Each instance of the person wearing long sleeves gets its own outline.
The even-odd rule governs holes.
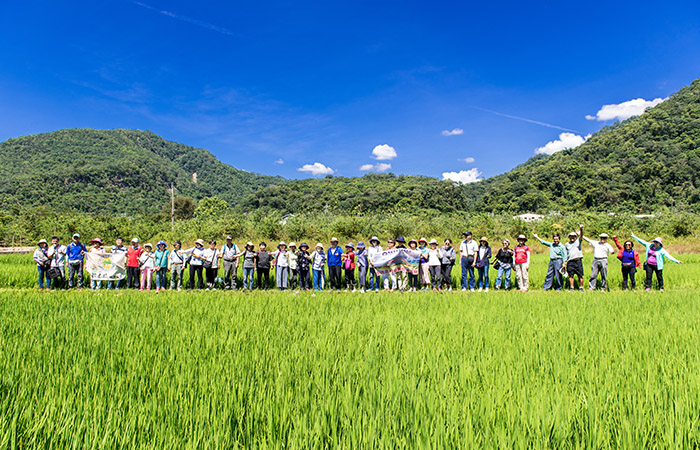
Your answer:
[[[646,276],[646,280],[645,287],[646,291],[650,291],[652,286],[652,278],[655,273],[659,289],[662,293],[664,290],[663,268],[665,264],[665,260],[668,259],[678,264],[683,264],[683,262],[678,260],[668,253],[663,247],[663,242],[661,237],[657,237],[650,242],[645,241],[632,234],[631,237],[641,244],[646,247],[646,261],[644,265]]]
[[[358,271],[358,282],[361,292],[365,292],[366,289],[368,261],[368,253],[365,245],[363,241],[359,241],[357,245],[356,260],[356,264]]]
[[[440,277],[441,281],[441,290],[446,288],[450,291],[452,291],[452,285],[451,272],[456,259],[456,253],[451,240],[448,238],[444,240],[444,245],[441,249],[442,258],[441,259],[441,273]]]
[[[44,238],[38,241],[38,248],[34,250],[33,258],[37,265],[39,290],[44,289],[44,279],[46,284],[45,290],[50,290],[51,286],[51,280],[48,275],[48,271],[51,261],[48,255],[48,243]]]
[[[583,284],[583,279],[584,275],[583,262],[582,242],[583,236],[583,224],[579,224],[579,229],[578,233],[573,231],[569,233],[569,241],[564,244],[567,252],[566,267],[566,271],[569,277],[569,290],[573,292],[575,285],[575,277],[578,277],[580,291],[584,291]]]
[[[461,266],[461,285],[462,291],[466,291],[468,287],[472,291],[474,291],[475,285],[475,278],[474,273],[475,261],[479,245],[474,241],[472,232],[468,231],[463,233],[464,239],[459,247],[459,251]]]
[[[177,289],[179,292],[182,288],[182,281],[184,265],[186,258],[186,253],[181,248],[181,241],[178,240],[173,243],[173,249],[168,258],[168,269],[171,274],[170,289],[173,290]]]
[[[514,251],[509,247],[511,242],[507,239],[502,240],[502,248],[498,250],[497,254],[495,256],[493,263],[498,263],[496,280],[495,285],[495,290],[499,290],[503,284],[505,290],[509,290],[511,285],[511,272],[513,264]]]
[[[552,289],[555,280],[557,284],[556,290],[559,291],[563,288],[563,277],[561,273],[562,266],[567,257],[566,248],[560,243],[560,234],[554,234],[552,243],[541,239],[536,233],[532,235],[543,245],[550,247],[550,257],[547,274],[543,286],[543,290],[547,290]]]
[[[638,252],[634,250],[633,246],[634,246],[633,242],[629,240],[624,243],[624,245],[620,245],[616,235],[612,237],[619,251],[617,257],[621,262],[621,268],[623,279],[623,290],[627,290],[629,285],[633,291],[636,287],[636,270],[641,266],[640,261],[640,256]]]
[[[167,275],[169,263],[170,250],[167,250],[167,244],[164,240],[160,240],[156,245],[156,250],[154,254],[154,273],[156,281],[156,292],[159,293],[166,290],[167,279]]]
[[[374,259],[377,255],[381,254],[383,250],[381,246],[378,237],[374,236],[370,239],[370,246],[367,250],[367,256],[369,265],[370,277],[369,290],[375,289],[375,292],[379,291],[381,285],[381,281],[382,277],[377,273],[374,267]]]
[[[478,271],[478,279],[477,283],[479,293],[483,290],[488,293],[489,289],[489,263],[492,256],[491,248],[488,244],[488,240],[486,237],[482,237],[479,242],[479,246],[476,260],[474,264]]]
[[[340,291],[342,283],[342,260],[343,250],[338,245],[338,239],[334,237],[331,240],[331,245],[327,252],[327,262],[329,274],[330,288]]]
[[[604,291],[607,289],[607,273],[608,259],[609,255],[614,254],[614,250],[607,241],[608,237],[607,233],[601,233],[599,236],[599,241],[594,241],[584,236],[583,237],[594,249],[594,259],[592,265],[591,274],[589,282],[589,291],[595,290],[597,281],[597,277],[600,272],[601,279],[601,290]]]

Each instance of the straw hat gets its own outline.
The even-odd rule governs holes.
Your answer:
[[[204,246],[205,243],[204,242],[202,239],[197,239],[195,242],[195,244],[200,244],[198,245]]]
[[[334,237],[332,237],[330,241],[331,243],[336,242],[338,242],[338,238]]]
[[[488,243],[488,238],[484,236],[482,236],[479,241],[480,242],[484,242]]]
[[[322,250],[324,247],[322,243],[317,243],[315,248],[319,248],[319,246]]]
[[[153,249],[153,248],[152,244],[148,243],[146,243],[145,245],[144,243],[144,248],[149,248]]]
[[[254,246],[253,242],[249,241],[246,243],[246,247],[251,246],[249,247],[253,247]]]

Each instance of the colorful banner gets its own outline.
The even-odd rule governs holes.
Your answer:
[[[406,248],[397,248],[384,251],[373,258],[373,262],[376,272],[382,275],[399,272],[409,272],[415,275],[418,274],[419,269],[420,251]]]
[[[110,281],[121,280],[125,278],[126,266],[126,253],[86,253],[86,261],[85,270],[90,274],[90,278],[97,281],[104,280]]]

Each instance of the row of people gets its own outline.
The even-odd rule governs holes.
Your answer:
[[[497,271],[495,289],[511,289],[511,271],[516,273],[517,286],[522,292],[529,289],[530,250],[525,234],[517,237],[518,244],[512,248],[509,239],[502,240],[502,246],[494,255],[486,237],[482,237],[477,244],[471,232],[465,232],[458,248],[454,248],[450,239],[445,239],[441,248],[435,238],[428,242],[425,238],[408,240],[408,247],[421,253],[418,274],[402,272],[381,275],[374,269],[373,258],[385,250],[376,236],[370,238],[368,248],[361,240],[356,246],[351,242],[341,249],[337,238],[332,238],[328,250],[319,242],[311,252],[309,245],[280,242],[273,252],[262,241],[256,249],[251,241],[241,250],[228,235],[225,244],[219,249],[215,240],[209,241],[208,246],[199,238],[191,249],[183,249],[180,241],[175,242],[171,251],[163,239],[154,247],[149,243],[140,246],[139,238],[132,239],[129,247],[119,237],[108,251],[99,237],[92,240],[90,250],[81,242],[79,234],[75,233],[69,246],[61,245],[58,237],[52,237],[50,246],[43,238],[33,255],[38,267],[40,289],[54,287],[82,288],[85,253],[124,253],[126,257],[126,280],[108,282],[108,289],[130,288],[150,291],[154,280],[155,290],[182,289],[184,272],[189,268],[189,289],[215,289],[219,280],[225,289],[236,289],[238,266],[242,266],[243,290],[253,290],[257,274],[257,289],[270,289],[270,271],[274,268],[276,287],[281,290],[292,288],[322,290],[328,281],[329,289],[374,290],[452,290],[452,269],[458,257],[461,263],[461,290],[490,290],[489,270],[492,265]],[[569,275],[569,289],[574,291],[576,278],[582,291],[584,278],[582,240],[586,240],[595,249],[588,289],[595,289],[600,275],[602,291],[607,289],[608,256],[615,252],[607,242],[608,234],[600,233],[598,242],[586,237],[580,224],[578,232],[569,233],[569,241],[563,244],[556,233],[550,243],[533,234],[539,241],[550,248],[550,259],[543,289],[563,289],[565,275]],[[663,248],[661,237],[647,243],[632,234],[633,238],[646,247],[646,289],[651,290],[652,278],[656,274],[659,289],[663,290],[663,267],[666,259],[680,263]],[[635,274],[640,265],[640,258],[631,240],[619,245],[617,237],[613,236],[621,263],[624,289],[636,287]],[[404,237],[388,240],[386,250],[407,247]],[[91,289],[99,289],[103,282],[91,279]]]

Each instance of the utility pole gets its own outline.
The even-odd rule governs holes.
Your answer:
[[[174,185],[171,181],[171,190],[170,188],[171,194],[171,228],[173,235],[174,233],[174,218],[175,212],[174,191]]]

